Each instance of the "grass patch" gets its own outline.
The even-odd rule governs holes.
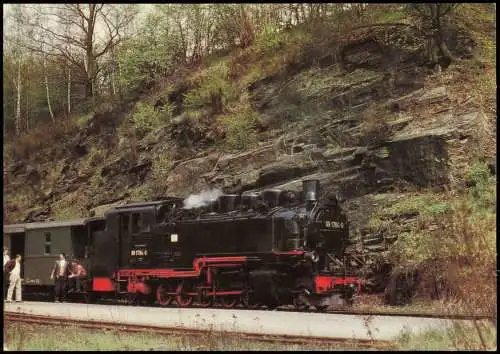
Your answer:
[[[497,345],[496,331],[494,327],[484,323],[478,323],[477,326],[468,326],[455,323],[454,326],[446,330],[436,331],[438,330],[432,330],[422,333],[417,334],[403,333],[398,339],[399,349],[402,350],[494,350]]]
[[[476,315],[488,316],[490,314],[485,312],[479,313],[476,311],[471,311],[467,304],[457,298],[451,298],[436,300],[423,299],[415,298],[411,303],[403,305],[386,305],[383,294],[363,294],[358,296],[350,309],[357,311],[361,311],[385,313],[396,313],[410,315],[415,314],[424,315],[426,314],[430,316],[434,315],[447,316],[457,316],[461,315],[466,316],[471,315],[472,312],[476,312]]]
[[[222,333],[211,333],[200,335],[181,336],[177,334],[167,335],[120,332],[116,331],[83,329],[75,327],[64,328],[38,325],[29,325],[6,322],[4,329],[4,344],[11,350],[114,350],[118,351],[127,350],[321,350],[344,349],[356,349],[356,343],[344,343],[337,346],[325,345],[319,341],[315,344],[308,345],[286,344],[249,340],[235,336],[229,336]]]
[[[150,201],[152,196],[150,187],[144,184],[138,187],[133,188],[129,190],[131,200],[135,202],[137,202]]]
[[[380,230],[388,227],[394,224],[395,221],[405,218],[415,218],[420,215],[427,216],[438,214],[445,213],[451,210],[451,207],[446,200],[446,197],[441,195],[428,192],[430,193],[411,194],[407,194],[402,198],[395,200],[390,203],[384,201],[384,207],[380,208],[375,213],[368,221],[366,226],[373,229]],[[380,196],[381,202],[384,196]]]
[[[86,213],[85,208],[81,205],[82,201],[82,196],[78,193],[73,193],[66,196],[62,199],[52,204],[52,208],[54,219],[57,221],[61,221],[84,217]]]
[[[12,142],[12,153],[19,158],[26,159],[30,158],[40,153],[45,149],[52,148],[58,144],[63,145],[69,140],[69,137],[74,137],[78,129],[78,127],[74,120],[68,119],[61,119],[60,121],[40,124],[28,132],[22,135]]]

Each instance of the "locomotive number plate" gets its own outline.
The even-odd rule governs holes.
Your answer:
[[[148,253],[147,249],[133,249],[135,250],[131,250],[131,255],[134,256],[147,256],[148,254]]]
[[[344,223],[343,222],[333,221],[325,221],[325,227],[328,228],[342,228],[344,227]]]

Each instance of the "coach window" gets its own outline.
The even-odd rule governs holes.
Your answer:
[[[46,255],[50,255],[51,253],[51,234],[50,232],[46,232],[44,233],[45,241],[44,254]]]

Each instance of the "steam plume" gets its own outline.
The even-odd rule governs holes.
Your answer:
[[[211,202],[215,200],[224,193],[219,189],[212,189],[214,190],[204,191],[198,194],[193,194],[188,197],[184,200],[184,208],[187,209],[195,208],[204,206]]]

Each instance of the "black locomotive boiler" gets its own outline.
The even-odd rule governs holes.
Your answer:
[[[263,305],[271,307],[293,303],[296,307],[315,306],[318,310],[347,301],[361,282],[356,278],[346,276],[343,255],[348,242],[347,220],[335,197],[319,199],[320,183],[316,180],[303,181],[302,193],[270,189],[259,193],[236,195],[222,195],[200,207],[187,209],[177,197],[165,201],[122,206],[111,210],[106,215],[106,229],[94,238],[90,266],[90,293],[124,294],[131,300],[140,298],[154,300],[165,306],[175,301],[180,308],[196,304],[207,307],[217,302],[228,308],[240,302],[251,308]]]

